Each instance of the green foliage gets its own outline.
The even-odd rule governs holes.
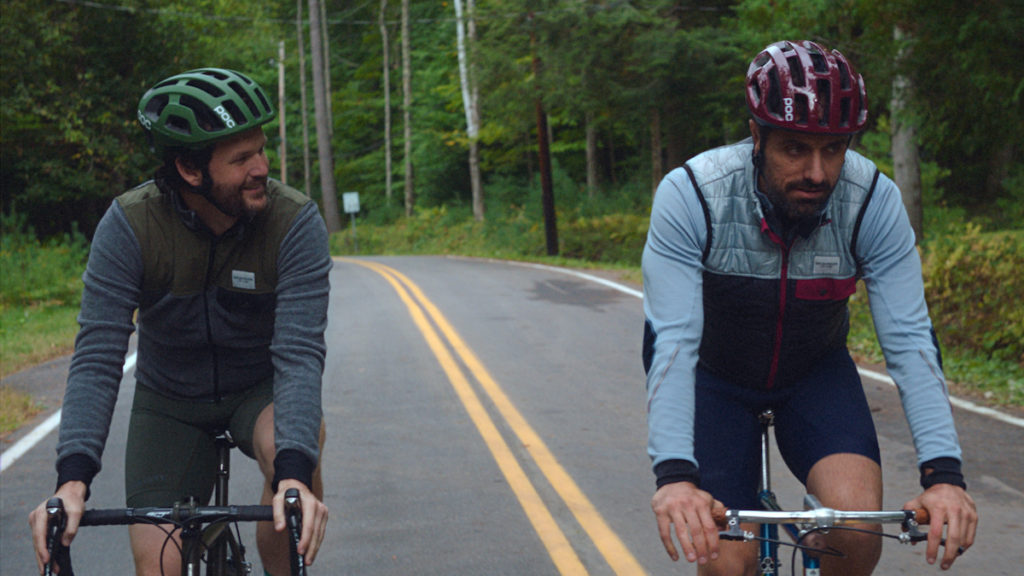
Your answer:
[[[927,244],[923,259],[926,289],[931,313],[940,320],[941,334],[947,345],[984,354],[990,358],[1024,364],[1024,307],[1018,305],[1020,294],[1024,293],[1024,231],[982,233],[979,225],[968,224],[935,237]]]
[[[31,228],[27,226],[24,216],[16,214],[1,217],[3,231],[0,237],[0,269],[4,270],[0,277],[0,309],[42,303],[62,305],[77,305],[80,299],[81,285],[80,276],[88,255],[88,241],[77,231],[44,241],[39,241]]]
[[[494,196],[493,209],[484,223],[472,220],[470,208],[445,206],[417,209],[412,218],[401,217],[388,221],[359,219],[355,242],[349,229],[331,237],[332,254],[459,254],[471,256],[505,258],[538,258],[546,254],[544,223],[539,201],[540,191],[537,185],[525,187],[507,179],[491,187]],[[561,257],[609,265],[638,266],[647,231],[649,206],[633,213],[617,212],[624,204],[623,198],[633,198],[629,186],[588,202],[573,196],[581,194],[576,186],[566,187],[568,180],[561,170],[556,170],[563,188],[556,187],[568,197],[558,197],[566,206],[559,211],[558,231]]]
[[[626,263],[639,266],[639,257],[645,244],[649,219],[645,216],[633,214],[611,214],[603,216],[590,218],[580,218],[569,223],[566,230],[561,235],[562,243],[560,254],[565,257],[601,263]]]
[[[1019,304],[1019,295],[1024,288],[1024,282],[1019,272],[1024,262],[1024,230],[985,233],[976,223],[964,224],[961,217],[944,210],[926,211],[926,219],[932,222],[936,231],[922,247],[922,260],[926,294],[930,314],[943,351],[944,368],[947,378],[957,393],[983,397],[998,404],[1024,406],[1024,309]],[[865,290],[861,286],[850,302],[850,349],[856,356],[881,365],[884,360],[875,335]]]

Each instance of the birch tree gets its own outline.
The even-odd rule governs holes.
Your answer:
[[[481,222],[484,218],[485,209],[479,163],[479,120],[478,93],[474,70],[467,62],[466,33],[467,23],[469,31],[469,41],[471,45],[475,42],[475,24],[473,16],[474,0],[467,0],[468,24],[464,18],[461,0],[454,0],[456,16],[457,42],[458,60],[463,103],[466,117],[469,152],[469,164],[474,218]]]
[[[384,103],[384,130],[385,180],[385,198],[390,206],[392,194],[392,155],[391,112],[390,63],[390,48],[386,22],[387,0],[381,0],[379,15],[379,27],[382,40],[382,68]]]
[[[411,109],[412,105],[411,82],[411,70],[409,0],[403,0],[401,20],[402,31],[403,93],[403,102],[405,185],[405,210],[407,216],[412,216],[415,200],[412,153],[412,122]]]

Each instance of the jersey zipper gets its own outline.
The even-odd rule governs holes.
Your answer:
[[[217,247],[217,239],[215,236],[210,242],[208,262],[204,284],[203,295],[206,330],[208,344],[211,356],[212,366],[213,394],[215,402],[220,402],[221,398],[219,388],[219,366],[217,350],[213,339],[209,298],[210,296],[210,287],[215,259],[215,254]]]
[[[768,226],[767,222],[762,219],[762,232],[767,233],[772,242],[779,246],[782,258],[779,285],[779,299],[776,320],[775,333],[768,377],[766,383],[766,389],[773,389],[777,376],[781,352],[784,320],[785,316],[788,291],[788,269],[790,246]]]

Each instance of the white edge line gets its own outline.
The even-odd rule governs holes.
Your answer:
[[[63,410],[59,409],[43,422],[0,455],[0,474],[7,469],[51,432],[58,427]],[[123,370],[123,375],[127,375],[132,369],[136,362],[136,353],[133,353],[126,358]]]
[[[570,269],[560,268],[543,264],[511,262],[518,265],[568,274],[574,276],[594,282],[642,299],[642,292],[602,278]],[[964,410],[981,415],[990,417],[1008,424],[1024,428],[1024,418],[1017,417],[983,406],[978,405],[970,401],[951,396],[949,400],[952,405]],[[895,382],[886,374],[864,368],[858,367],[858,372],[863,376],[894,386]]]

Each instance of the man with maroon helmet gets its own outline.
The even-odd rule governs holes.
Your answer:
[[[790,470],[827,507],[852,510],[879,509],[883,502],[878,440],[857,370],[845,345],[849,327],[847,303],[859,279],[864,281],[888,369],[899,388],[916,449],[923,493],[906,504],[927,509],[932,517],[925,557],[930,564],[939,558],[943,527],[947,527],[940,565],[946,570],[973,543],[978,514],[962,477],[960,448],[941,366],[941,358],[925,302],[919,256],[898,187],[870,161],[850,149],[851,138],[868,122],[864,80],[842,54],[812,42],[780,42],[767,46],[749,65],[746,88],[751,138],[698,155],[665,177],[657,190],[643,260],[645,326],[643,356],[647,379],[650,454],[658,488],[652,502],[663,544],[673,561],[679,558],[675,540],[700,574],[755,574],[758,549],[751,543],[720,541],[711,514],[712,507],[758,508],[760,441],[759,413],[772,409],[778,447]],[[833,530],[827,544],[846,552],[846,558],[823,558],[825,573],[870,574],[882,552],[879,536]]]

